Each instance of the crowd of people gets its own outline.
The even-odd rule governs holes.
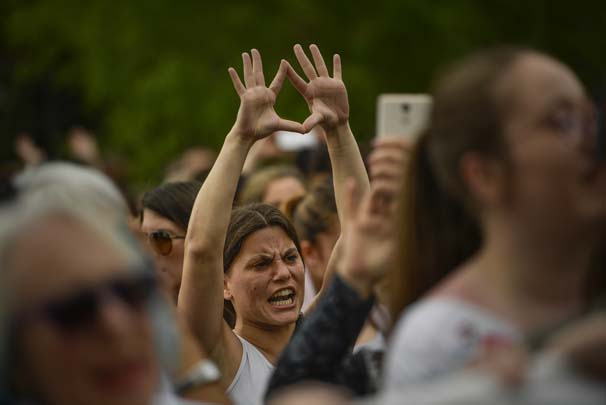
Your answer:
[[[511,47],[494,48],[466,56],[435,80],[430,124],[416,137],[377,137],[369,154],[363,154],[349,124],[349,102],[339,54],[329,67],[317,46],[294,46],[296,68],[283,58],[272,81],[266,80],[261,55],[256,49],[242,54],[242,75],[230,67],[228,71],[241,106],[218,154],[201,148],[190,149],[166,168],[165,180],[133,201],[107,170],[90,135],[80,128],[70,139],[82,163],[51,162],[21,138],[18,147],[30,165],[3,184],[0,218],[0,403],[35,404],[416,404],[493,403],[606,404],[606,163],[599,108],[591,101],[577,76],[565,64],[537,50]],[[273,108],[285,82],[289,81],[309,106],[310,115],[301,123],[281,118]],[[307,149],[295,152],[280,149],[277,138],[284,131],[315,138]]]

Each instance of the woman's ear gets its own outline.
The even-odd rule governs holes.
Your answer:
[[[224,297],[224,300],[230,300],[232,299],[232,295],[231,291],[229,287],[229,279],[227,275],[225,273],[224,278],[224,289],[223,293]]]
[[[319,259],[317,250],[314,245],[310,242],[306,240],[302,240],[300,244],[301,246],[301,251],[304,260],[307,267],[312,267],[317,265]]]
[[[461,159],[459,167],[461,177],[472,199],[477,202],[482,206],[493,206],[502,204],[506,191],[506,182],[505,169],[502,163],[496,159],[483,156],[476,152],[467,152]]]

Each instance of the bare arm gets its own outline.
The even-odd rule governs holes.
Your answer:
[[[314,63],[311,62],[300,45],[295,45],[294,51],[298,61],[310,83],[300,77],[293,68],[289,65],[288,76],[292,83],[307,101],[311,114],[303,124],[306,132],[315,127],[321,128],[326,140],[332,168],[336,202],[341,228],[342,236],[346,231],[347,223],[343,220],[348,214],[346,183],[351,180],[359,198],[367,194],[370,189],[369,179],[356,141],[349,124],[349,106],[347,92],[342,76],[341,60],[339,55],[333,55],[333,78],[329,74],[328,69],[318,47],[311,44],[310,49]],[[342,237],[340,237],[334,248],[326,270],[322,289],[320,293],[324,290],[335,271],[340,259],[342,247]],[[309,309],[315,306],[313,302]]]
[[[194,335],[224,371],[233,371],[234,363],[240,359],[234,351],[242,351],[239,342],[222,317],[223,307],[223,250],[238,179],[248,152],[255,141],[263,138],[278,130],[304,132],[301,124],[281,119],[274,110],[275,101],[286,75],[287,67],[283,62],[271,86],[266,87],[259,53],[253,49],[251,58],[247,53],[243,54],[244,74],[244,85],[240,80],[235,70],[230,67],[229,72],[241,102],[236,122],[227,137],[217,160],[199,193],[193,207],[186,238],[182,282],[178,300],[178,309],[190,327]]]

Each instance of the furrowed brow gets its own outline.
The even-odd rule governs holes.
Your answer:
[[[288,248],[283,254],[283,256],[287,256],[292,254],[294,253],[298,253],[298,249],[297,251],[296,247],[290,247],[292,248]]]
[[[270,260],[270,261],[274,259],[274,256],[269,254],[257,254],[252,257],[247,261],[246,266],[251,266],[255,264],[260,261],[266,260]]]

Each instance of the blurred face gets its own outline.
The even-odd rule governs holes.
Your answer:
[[[324,232],[321,232],[316,235],[314,244],[305,240],[303,249],[307,270],[310,271],[313,282],[317,291],[322,285],[325,272],[334,247],[340,235],[340,226],[337,220],[336,223]]]
[[[142,290],[131,290],[137,278],[129,269],[126,258],[84,226],[72,220],[55,218],[45,220],[18,242],[11,268],[15,279],[15,316],[19,325],[19,382],[25,389],[38,395],[48,404],[145,404],[149,402],[158,384],[158,371],[150,322]],[[97,310],[89,317],[80,316],[90,304],[85,292],[98,292]],[[128,300],[124,298],[128,289]]]
[[[606,169],[596,163],[596,140],[592,125],[592,111],[582,86],[574,75],[568,68],[554,60],[538,55],[527,55],[515,64],[504,83],[516,83],[511,89],[511,105],[505,129],[505,137],[510,149],[513,173],[511,206],[523,223],[532,223],[544,227],[556,224],[570,226],[599,225],[595,221],[606,216]]]
[[[266,189],[262,203],[263,202],[272,205],[284,211],[284,207],[286,203],[293,199],[305,195],[305,188],[301,181],[294,177],[283,177],[275,180],[269,183]]]
[[[302,261],[294,243],[280,227],[269,227],[255,232],[245,239],[239,252],[225,277],[224,298],[232,301],[236,311],[239,322],[253,323],[262,326],[284,326],[296,321],[299,315],[304,296],[304,270]]]
[[[147,246],[154,257],[156,268],[162,281],[163,285],[170,295],[175,302],[180,288],[183,265],[184,251],[184,239],[171,238],[175,236],[182,237],[187,232],[173,222],[149,209],[144,209],[143,214],[143,220],[141,224],[141,231],[145,234],[148,241]],[[162,251],[153,247],[153,242],[149,240],[150,235],[158,235],[158,237],[163,237],[164,240],[158,242],[171,245],[170,251],[165,254],[166,250]],[[171,237],[170,242],[166,240],[166,236]]]

